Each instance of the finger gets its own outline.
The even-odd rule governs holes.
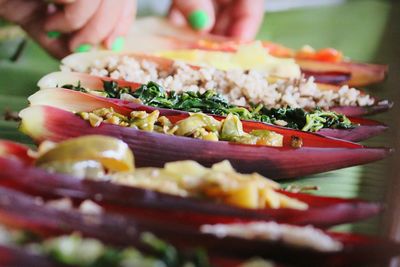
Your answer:
[[[21,24],[21,26],[28,34],[32,38],[38,43],[50,54],[55,57],[60,59],[68,55],[69,51],[68,44],[66,38],[61,38],[55,39],[49,38],[44,28],[44,19],[43,21],[44,16],[39,14],[38,12],[38,16],[35,16],[28,20],[27,19],[27,23]]]
[[[77,0],[72,3],[67,4],[60,10],[57,11],[47,19],[45,27],[47,31],[58,31],[64,33],[69,33],[81,29],[92,17],[100,6],[101,0]]]
[[[186,19],[180,10],[178,9],[172,4],[167,15],[168,19],[174,24],[180,26],[184,26],[188,24]]]
[[[92,45],[96,45],[101,43],[108,36],[109,36],[117,23],[121,14],[123,13],[123,6],[119,4],[112,0],[102,0],[102,1],[97,11],[85,26],[73,35],[69,44],[71,51],[81,50],[89,50]],[[79,49],[82,47],[84,49]]]
[[[228,30],[228,36],[235,37],[244,40],[252,40],[256,35],[262,22],[264,14],[264,0],[254,0],[250,1],[244,0],[237,0],[232,7],[231,16],[232,17],[231,22],[232,22]]]
[[[201,31],[209,31],[213,26],[215,22],[215,13],[214,6],[212,0],[204,0],[200,1],[196,0],[175,0],[173,3],[174,7],[181,12],[188,22],[188,23],[193,29]]]
[[[104,44],[106,48],[116,51],[119,51],[123,49],[124,36],[126,36],[132,24],[136,14],[136,1],[132,0],[124,0],[123,6],[123,10],[120,18],[109,36],[105,39]]]
[[[221,7],[219,13],[217,14],[216,21],[214,28],[212,29],[212,33],[218,35],[226,36],[229,28],[231,24],[231,20],[232,6],[229,5]]]

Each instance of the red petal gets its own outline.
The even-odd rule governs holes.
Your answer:
[[[10,141],[6,140],[0,140],[0,157],[4,156],[13,157],[23,161],[26,164],[30,164],[34,161],[33,160],[28,154],[29,147]]]
[[[91,127],[88,123],[72,113],[48,106],[33,106],[21,112],[22,122],[21,129],[37,141],[49,140],[54,141],[59,141],[78,136],[93,134],[101,134],[116,137],[126,142],[136,155],[137,166],[162,166],[169,161],[185,160],[189,159],[197,161],[206,166],[228,159],[237,170],[244,173],[256,171],[271,178],[284,178],[295,177],[367,163],[384,158],[390,153],[390,149],[376,148],[363,148],[348,142],[322,137],[328,143],[335,143],[336,147],[327,148],[313,147],[303,147],[298,149],[286,147],[274,147],[234,144],[222,141],[214,142],[177,136],[171,136],[163,134],[147,132],[109,124],[103,124],[96,128]]]
[[[387,74],[388,66],[384,65],[377,65],[360,63],[350,62],[342,61],[344,62],[323,62],[314,60],[310,60],[296,59],[296,61],[300,66],[304,73],[309,73],[313,74],[318,73],[322,74],[326,72],[335,73],[333,72],[340,73],[347,75],[349,74],[351,78],[346,84],[352,87],[359,87],[368,85],[380,82],[384,80]]]

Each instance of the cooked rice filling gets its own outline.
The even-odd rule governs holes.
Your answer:
[[[199,91],[214,90],[226,96],[230,103],[244,106],[250,103],[262,103],[268,108],[279,108],[286,107],[311,109],[318,107],[325,109],[336,106],[366,106],[373,105],[375,101],[370,95],[362,94],[359,90],[346,86],[342,86],[339,91],[319,89],[313,78],[305,79],[279,79],[275,81],[270,81],[266,78],[269,74],[254,70],[245,71],[241,70],[233,70],[223,71],[212,67],[204,66],[194,69],[188,64],[177,61],[168,69],[162,69],[157,63],[147,60],[140,60],[127,56],[109,56],[93,61],[87,72],[93,75],[142,83],[154,81],[168,89],[178,91]],[[62,66],[63,70],[77,71],[66,66]]]

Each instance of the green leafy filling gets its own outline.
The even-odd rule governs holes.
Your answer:
[[[262,104],[253,104],[247,108],[229,104],[223,96],[212,90],[208,90],[203,93],[197,92],[182,92],[178,93],[174,91],[166,92],[164,88],[154,82],[144,84],[136,90],[132,91],[130,87],[119,87],[117,82],[111,81],[103,81],[104,97],[121,99],[123,94],[128,94],[133,97],[140,100],[143,104],[155,107],[179,110],[190,112],[201,112],[210,114],[226,116],[231,113],[238,116],[240,119],[257,121],[279,125],[298,130],[314,132],[324,128],[339,129],[349,129],[355,126],[345,115],[330,111],[325,111],[318,108],[311,111],[306,111],[300,108],[288,108],[268,109]],[[77,86],[69,85],[65,85],[62,87],[82,92],[93,93],[94,91],[83,89],[79,82]]]

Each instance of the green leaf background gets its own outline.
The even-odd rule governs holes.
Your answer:
[[[258,35],[258,39],[268,39],[295,48],[308,44],[317,48],[332,47],[342,50],[348,56],[355,60],[369,62],[376,62],[379,58],[379,54],[391,7],[390,2],[374,0],[353,0],[339,5],[299,9],[266,14],[262,27]],[[1,40],[0,45],[1,50],[0,57],[0,110],[18,111],[27,105],[26,98],[36,90],[35,85],[39,78],[45,74],[58,69],[58,62],[51,58],[34,43],[29,40],[20,58],[15,62],[11,62],[7,59],[19,43],[15,40]],[[345,197],[359,197],[374,201],[383,201],[385,194],[386,186],[385,171],[388,167],[388,161],[382,161],[364,166],[354,167],[307,177],[286,182],[285,184],[297,183],[304,185],[318,185],[321,189],[316,194]],[[17,131],[17,123],[8,121],[0,120],[0,138],[10,139],[25,143],[31,144],[30,139]],[[335,229],[341,230],[369,233],[381,233],[381,223],[379,217],[365,222],[349,225],[340,226]],[[380,146],[388,144],[389,135],[384,135],[368,141],[366,144]],[[384,114],[377,117],[383,121],[388,121],[388,114]],[[379,95],[384,96],[387,92],[382,90],[372,90]]]

